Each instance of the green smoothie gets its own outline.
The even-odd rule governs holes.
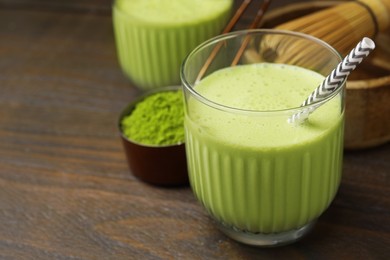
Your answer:
[[[145,89],[180,84],[179,70],[184,57],[194,48],[205,40],[221,33],[227,22],[233,5],[233,0],[116,0],[113,10],[113,19],[117,50],[119,61],[123,70],[140,88]]]
[[[298,125],[287,122],[292,113],[288,109],[299,106],[324,78],[321,74],[295,66],[263,63],[262,64],[244,65],[226,68],[215,72],[204,79],[195,87],[195,91],[207,99],[201,102],[194,96],[188,98],[185,122],[187,158],[189,167],[190,180],[194,193],[214,218],[228,226],[255,233],[276,233],[299,228],[314,220],[329,206],[337,191],[341,179],[343,131],[343,107],[340,95],[338,95],[315,110],[304,123]],[[215,108],[215,103],[225,105],[222,107]]]

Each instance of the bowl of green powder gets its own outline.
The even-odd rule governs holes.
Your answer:
[[[182,91],[179,87],[165,87],[155,89],[146,93],[126,106],[122,112],[119,119],[119,127],[122,141],[131,173],[139,179],[145,182],[156,185],[165,186],[188,185],[188,179],[184,140],[184,109]]]

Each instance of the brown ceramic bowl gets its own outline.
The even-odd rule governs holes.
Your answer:
[[[184,142],[179,144],[164,146],[157,146],[141,144],[128,139],[122,132],[121,122],[123,118],[131,113],[135,107],[136,104],[152,94],[162,91],[173,91],[178,89],[178,87],[166,87],[153,90],[146,93],[126,106],[119,118],[118,125],[130,172],[139,179],[147,183],[160,186],[179,186],[188,184],[188,176]]]

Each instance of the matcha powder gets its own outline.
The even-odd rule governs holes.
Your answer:
[[[150,145],[171,145],[181,143],[184,141],[184,114],[182,96],[182,90],[176,91],[165,91],[153,94],[136,104],[134,109],[131,114],[123,118],[121,124],[124,135],[129,139],[138,143]]]

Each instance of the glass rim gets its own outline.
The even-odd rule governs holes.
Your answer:
[[[344,79],[340,87],[331,94],[322,100],[314,102],[308,105],[293,107],[284,109],[266,110],[253,110],[234,107],[221,104],[205,97],[195,90],[194,85],[188,82],[185,74],[185,70],[190,59],[197,53],[206,47],[214,45],[220,41],[242,36],[257,34],[267,34],[292,36],[312,41],[326,48],[338,58],[340,63],[342,60],[342,56],[334,47],[322,40],[313,36],[303,33],[288,30],[270,29],[244,29],[216,36],[200,44],[187,55],[183,61],[180,70],[180,76],[183,88],[191,93],[196,99],[204,104],[219,110],[235,113],[244,114],[258,114],[281,113],[297,113],[301,111],[309,109],[313,107],[318,107],[329,101],[342,92],[345,86],[347,79]],[[317,86],[312,88],[314,91]]]

